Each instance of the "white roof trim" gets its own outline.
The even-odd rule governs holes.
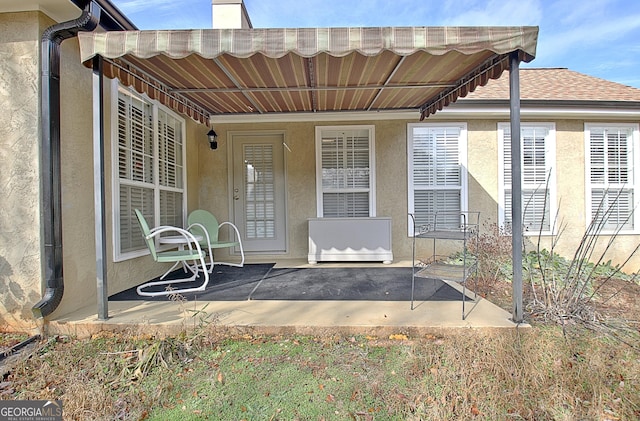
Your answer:
[[[420,113],[416,110],[399,110],[397,111],[362,112],[293,113],[234,115],[214,115],[210,120],[211,124],[238,124],[250,122],[254,123],[277,122],[281,123],[318,121],[323,122],[397,120],[412,120],[419,121]],[[521,107],[521,119],[571,119],[590,120],[599,119],[636,120],[640,119],[640,109],[622,109],[616,110],[595,108],[533,108]],[[425,121],[444,120],[454,119],[458,120],[501,119],[509,119],[510,107],[487,107],[483,108],[453,104],[426,119]]]

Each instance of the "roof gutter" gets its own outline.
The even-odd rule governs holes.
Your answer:
[[[101,8],[92,1],[85,5],[83,12],[79,18],[53,25],[44,31],[41,38],[41,138],[42,219],[44,244],[43,257],[44,285],[45,289],[43,298],[33,306],[32,311],[36,318],[43,318],[52,313],[60,304],[64,292],[63,271],[61,181],[60,140],[60,46],[64,40],[75,37],[79,31],[91,31],[98,27],[100,20]]]
[[[84,8],[86,3],[92,2],[98,5],[101,9],[100,16],[100,27],[108,31],[117,30],[115,31],[128,30],[138,30],[135,24],[128,18],[109,0],[70,0],[80,8]]]
[[[640,101],[609,101],[587,100],[524,100],[520,100],[522,117],[527,119],[538,118],[564,118],[584,120],[589,119],[637,119],[640,115]],[[504,118],[509,115],[509,105],[507,100],[495,99],[461,99],[440,112],[440,118],[460,118],[460,117],[477,119],[490,118]]]

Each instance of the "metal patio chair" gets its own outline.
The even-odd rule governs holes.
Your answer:
[[[198,276],[197,266],[206,267],[205,258],[206,254],[201,248],[197,238],[191,233],[184,229],[172,226],[159,226],[154,228],[150,228],[146,220],[139,209],[135,209],[135,213],[139,223],[144,239],[154,261],[161,263],[168,262],[179,263],[183,263],[185,268],[192,272],[191,276],[187,278],[155,281],[148,282],[137,287],[137,293],[142,296],[160,296],[181,293],[204,291],[209,281],[209,272],[205,270],[203,282],[200,286],[185,288],[166,288],[161,291],[146,291],[148,288],[161,285],[170,285],[195,281]],[[156,248],[156,237],[168,233],[184,237],[183,247],[176,250],[158,251]]]
[[[188,225],[187,229],[193,234],[203,238],[199,245],[208,252],[210,262],[206,269],[211,273],[215,264],[239,267],[243,267],[245,259],[245,257],[240,235],[238,228],[232,222],[225,222],[219,223],[216,217],[211,213],[205,210],[195,210],[188,215]],[[234,249],[238,246],[241,257],[241,263],[227,262],[215,262],[213,250],[225,248]],[[220,237],[221,229],[225,226],[230,227],[228,240],[222,240]]]

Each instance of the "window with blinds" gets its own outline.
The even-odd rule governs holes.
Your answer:
[[[446,125],[424,124],[408,124],[408,133],[408,206],[409,212],[415,215],[416,226],[430,224],[435,213],[444,211],[454,213],[466,210],[467,206],[466,135],[466,125],[462,123],[451,123]],[[452,220],[452,224],[459,224],[458,220]],[[411,225],[408,234],[413,235]]]
[[[640,230],[638,226],[638,174],[634,170],[640,162],[637,151],[640,146],[637,124],[585,124],[587,179],[587,213],[594,220],[601,224],[605,232],[623,232],[636,233]]]
[[[114,156],[118,156],[114,163],[115,187],[114,194],[114,260],[119,261],[146,253],[146,247],[133,210],[140,209],[151,225],[183,225],[184,213],[184,121],[157,104],[120,87],[117,94],[117,104],[113,114],[118,116],[114,123]]]
[[[521,123],[521,165],[522,209],[523,233],[532,235],[545,234],[552,234],[557,206],[556,202],[555,161],[555,125],[551,123]],[[511,135],[510,123],[500,123],[498,127],[499,159],[499,225],[509,233],[512,221]]]
[[[375,217],[375,192],[374,171],[372,166],[374,145],[374,126],[348,126],[346,127],[317,127],[316,132],[316,142],[318,201],[318,217]]]

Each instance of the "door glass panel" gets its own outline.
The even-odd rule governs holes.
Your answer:
[[[243,146],[244,177],[245,195],[245,218],[246,237],[250,239],[271,239],[276,236],[275,193],[275,175],[273,157],[273,146],[268,144],[252,144]]]

